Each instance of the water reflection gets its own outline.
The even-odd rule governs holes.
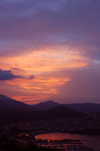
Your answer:
[[[88,146],[86,147],[91,147],[95,150],[100,150],[100,136],[96,135],[95,136],[93,135],[82,135],[76,134],[62,133],[49,133],[47,134],[41,134],[36,136],[36,138],[40,139],[44,139],[57,140],[70,139],[77,140],[81,140],[82,144]]]

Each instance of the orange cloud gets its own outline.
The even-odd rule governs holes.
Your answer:
[[[2,58],[0,59],[1,65],[2,68],[7,70],[8,69],[12,69],[15,75],[17,71],[18,73],[18,69],[17,68],[21,69],[20,70],[19,72],[24,71],[25,74],[26,72],[26,75],[33,74],[40,74],[46,72],[59,71],[64,70],[68,68],[77,68],[87,66],[87,59],[81,56],[77,53],[65,51],[57,51],[52,50],[48,51],[41,51],[43,50],[39,51],[32,52],[29,54],[21,56],[9,57]]]
[[[69,78],[65,78],[56,74],[54,77],[52,73],[57,71],[61,72],[63,70],[69,69],[80,68],[88,65],[87,62],[87,58],[83,57],[77,53],[72,51],[58,50],[59,51],[51,50],[46,51],[40,50],[42,51],[36,51],[26,54],[28,55],[9,57],[0,58],[1,68],[1,69],[6,70],[11,70],[14,75],[20,75],[20,76],[25,78],[21,79],[15,79],[7,81],[4,82],[11,87],[12,90],[14,86],[14,89],[18,90],[18,93],[21,93],[22,91],[22,97],[27,91],[28,96],[32,96],[29,100],[38,100],[46,98],[44,97],[48,97],[52,94],[58,94],[58,87],[64,84],[71,79]],[[20,94],[17,95],[19,95],[18,99],[25,101],[22,99]],[[34,76],[34,78],[33,79],[29,79],[30,76]],[[36,94],[34,98],[33,98],[33,94]],[[15,98],[18,98],[15,96],[16,97],[12,96]]]
[[[58,78],[46,77],[39,76],[31,80],[23,79],[16,79],[8,81],[6,81],[7,84],[16,86],[18,89],[23,90],[21,89],[36,93],[41,94],[39,93],[44,94],[49,94],[54,93],[52,94],[57,94],[57,90],[56,86],[57,87],[65,83],[65,82],[71,80],[69,79],[64,79],[60,77],[61,78],[56,77]]]

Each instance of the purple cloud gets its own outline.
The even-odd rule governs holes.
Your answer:
[[[0,30],[1,28],[0,37],[0,43],[1,47],[0,52],[1,55],[12,54],[23,52],[25,52],[25,48],[32,48],[32,50],[35,50],[40,47],[45,46],[59,45],[66,44],[66,46],[71,47],[74,49],[81,48],[79,49],[84,48],[84,54],[91,58],[98,53],[100,53],[100,42],[99,44],[100,38],[100,29],[99,31],[100,23],[100,1],[98,0],[80,0],[66,0],[62,1],[58,0],[52,0],[48,1],[44,0],[41,2],[37,0],[37,1],[18,0],[14,2],[11,0],[9,2],[5,1],[4,2],[0,2]]]
[[[11,80],[17,78],[21,78],[21,76],[17,76],[13,74],[10,70],[4,70],[4,71],[0,69],[0,80],[4,81],[7,80]]]

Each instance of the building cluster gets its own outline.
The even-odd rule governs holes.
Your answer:
[[[90,132],[91,133],[98,132],[99,134],[100,128],[100,118],[90,118],[90,116],[83,118],[71,118],[73,117],[66,118],[52,119],[48,120],[50,119],[45,119],[37,121],[22,121],[14,124],[8,125],[4,127],[2,126],[0,129],[2,130],[0,131],[5,130],[11,131],[11,132],[15,130],[24,131],[31,131],[29,132],[33,131],[35,132],[39,131],[40,134],[40,131],[44,131],[59,132],[69,132],[76,133],[77,132],[82,133],[86,133],[86,134]]]

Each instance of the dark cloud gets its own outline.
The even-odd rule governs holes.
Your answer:
[[[4,81],[7,80],[11,80],[17,78],[21,78],[21,76],[17,76],[13,74],[10,70],[4,70],[4,71],[0,69],[0,80]]]

